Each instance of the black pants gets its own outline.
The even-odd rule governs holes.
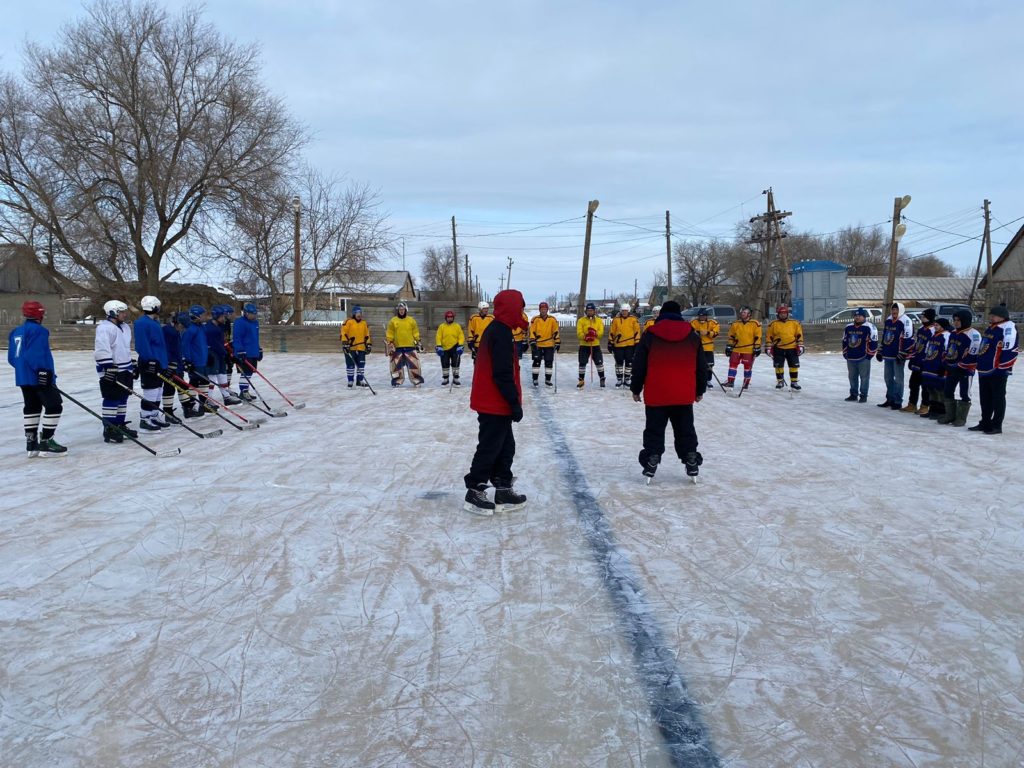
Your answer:
[[[713,377],[712,369],[714,365],[714,351],[703,351],[704,361],[707,370],[706,381],[710,384]]]
[[[697,450],[698,440],[694,425],[692,405],[675,405],[671,406],[646,406],[646,423],[643,435],[643,447],[638,457],[641,465],[645,465],[649,455],[661,456],[665,451],[665,433],[667,424],[671,422],[674,435],[674,446],[677,456],[682,460],[688,452]]]
[[[988,428],[1001,428],[1006,408],[1006,390],[1008,375],[992,374],[984,377],[979,377],[979,393],[981,412],[981,424]]]
[[[930,391],[928,387],[923,385],[923,375],[921,370],[917,369],[911,369],[911,374],[909,380],[909,392],[908,403],[912,405],[916,405],[918,401],[919,390],[920,392],[921,407],[930,406]]]
[[[454,369],[455,378],[458,378],[458,374],[460,367],[461,355],[456,353],[456,347],[453,346],[451,349],[445,350],[439,355],[444,376],[447,379],[450,369]]]
[[[773,365],[777,380],[782,380],[786,364],[788,365],[790,378],[793,381],[797,380],[800,365],[799,362],[799,356],[796,349],[780,349],[776,348],[773,352]]]
[[[605,379],[602,350],[599,346],[588,347],[586,346],[580,346],[578,351],[579,371],[579,379],[584,379],[589,361],[592,359],[597,369],[600,379]]]
[[[478,413],[479,429],[478,443],[469,472],[464,478],[467,489],[489,482],[496,487],[509,488],[512,483],[512,473],[511,468],[515,453],[515,442],[513,434],[511,416],[504,416]]]
[[[628,347],[613,347],[613,353],[615,362],[616,374],[617,379],[621,380],[625,377],[630,377],[636,346],[630,346]]]
[[[27,436],[35,439],[36,429],[42,426],[40,438],[46,440],[53,437],[62,409],[62,398],[55,386],[20,385],[24,403],[23,407],[24,427]]]
[[[944,397],[955,401],[958,391],[961,402],[970,402],[970,386],[973,376],[967,371],[959,368],[951,369],[947,369],[944,387]]]

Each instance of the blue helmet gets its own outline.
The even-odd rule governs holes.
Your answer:
[[[243,312],[246,313],[258,314],[258,308],[253,302],[249,302],[243,305]]]
[[[352,310],[352,315],[354,316],[362,313],[362,309],[360,305],[355,305]]]
[[[206,312],[205,308],[201,305],[197,305],[190,306],[189,313],[190,318],[194,319],[198,319],[202,317]]]
[[[225,304],[221,306],[223,307],[224,314],[231,315],[235,313],[235,310],[233,306],[229,304]]]
[[[211,314],[214,319],[218,318],[226,314],[223,305],[214,305],[211,309]]]
[[[585,310],[595,310],[596,312],[596,305],[592,302],[588,302],[585,307]]]
[[[182,311],[174,315],[173,319],[175,323],[184,326],[188,325],[189,319],[189,313]]]

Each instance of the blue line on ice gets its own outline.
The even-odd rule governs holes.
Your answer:
[[[556,454],[562,459],[565,477],[587,540],[631,645],[638,674],[646,690],[652,714],[667,745],[671,764],[677,768],[718,768],[720,762],[712,747],[709,732],[676,664],[672,651],[665,644],[663,634],[655,619],[630,562],[618,549],[610,526],[599,503],[589,488],[585,476],[555,418],[546,397],[535,397],[539,412]]]

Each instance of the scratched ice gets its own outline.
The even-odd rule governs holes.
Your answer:
[[[269,355],[264,367],[277,384],[308,407],[243,434],[208,416],[199,424],[226,427],[224,436],[202,441],[180,431],[143,438],[152,446],[183,448],[181,457],[155,459],[136,446],[102,444],[98,422],[68,402],[57,438],[71,449],[66,459],[24,459],[19,397],[9,372],[0,393],[0,648],[0,764],[25,767],[558,766],[1018,766],[1024,759],[1024,675],[1020,586],[1024,581],[1024,490],[1016,452],[1024,442],[1024,394],[1015,376],[1008,385],[1009,415],[1002,437],[988,437],[862,404],[846,403],[845,365],[837,355],[807,354],[801,395],[774,391],[770,368],[759,360],[752,390],[738,400],[713,390],[696,410],[704,462],[698,486],[688,485],[681,464],[668,454],[651,486],[644,485],[637,459],[644,409],[616,390],[574,389],[573,357],[561,356],[558,394],[526,385],[526,418],[517,428],[516,484],[530,499],[527,510],[484,520],[461,512],[462,483],[476,435],[467,392],[442,390],[436,358],[426,359],[427,388],[391,390],[382,354],[373,356],[368,372],[379,395],[343,388],[340,356]],[[714,750],[703,763],[675,749],[663,728],[660,674],[669,697],[687,694]],[[56,353],[61,387],[94,407],[100,401],[88,353]],[[881,375],[876,369],[872,400],[880,399]],[[645,653],[640,632],[655,637]]]

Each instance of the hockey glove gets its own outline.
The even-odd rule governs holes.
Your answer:
[[[730,344],[725,347],[725,354],[727,357],[731,356],[732,352],[733,352],[733,348]]]
[[[435,346],[435,351],[438,356],[442,356],[444,352],[444,348],[440,345]]]
[[[113,382],[116,380],[117,370],[114,366],[108,366],[104,368],[102,376],[103,379],[109,382]]]
[[[133,360],[131,364],[131,370],[132,378],[136,380],[140,377],[140,371],[139,364],[137,360]]]
[[[365,350],[368,355],[372,352],[372,344],[368,341],[367,341],[365,346]]]
[[[257,361],[262,361],[264,356],[264,353],[262,348],[260,348],[257,355]]]
[[[342,344],[343,353],[347,355],[351,352],[351,344],[347,341]]]
[[[591,328],[586,333],[584,337],[584,341],[589,343],[595,341],[597,338],[597,334],[595,329]]]
[[[560,350],[560,343],[556,343],[554,348],[556,353]]]
[[[53,372],[47,369],[37,371],[37,378],[38,386],[46,388],[50,387],[53,383]]]
[[[609,354],[613,354],[614,346],[610,341],[609,341],[606,348]]]
[[[879,362],[883,362],[883,355],[881,351],[878,351],[875,356],[877,361]]]
[[[804,345],[802,344],[798,344],[796,349],[797,351],[797,355],[800,356],[804,353]]]
[[[461,357],[463,353],[464,349],[463,345],[456,345],[455,349],[456,355]]]
[[[419,341],[417,341],[416,344],[416,350],[421,354],[424,350],[423,344]]]
[[[150,360],[145,362],[145,371],[147,374],[156,375],[159,370],[159,366],[157,360]]]
[[[762,350],[760,346],[755,346],[753,352],[755,358],[760,356],[762,352]]]
[[[239,367],[246,370],[247,355],[244,351],[235,355],[235,360]]]
[[[523,417],[523,410],[520,404],[516,403],[511,406],[512,411],[511,416],[513,422],[517,423],[521,421]]]

